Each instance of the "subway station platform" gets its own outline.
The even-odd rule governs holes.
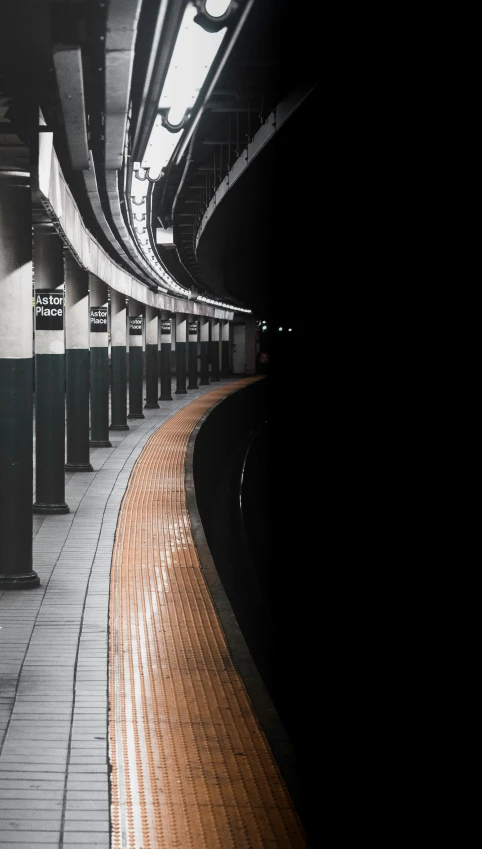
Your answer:
[[[192,470],[192,446],[196,425],[222,398],[259,378],[223,380],[160,403],[160,409],[145,409],[145,418],[129,421],[130,431],[110,433],[111,447],[91,448],[92,474],[66,472],[66,498],[71,512],[63,515],[34,515],[34,567],[42,582],[38,589],[0,593],[0,849],[265,849],[306,849],[308,842],[264,728],[269,726],[279,745],[289,747],[275,710],[260,681],[212,561],[196,509]],[[266,713],[262,722],[249,693],[257,690]]]

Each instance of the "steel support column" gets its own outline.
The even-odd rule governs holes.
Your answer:
[[[37,588],[40,582],[32,563],[33,434],[32,279],[31,191],[29,173],[0,170],[0,301],[2,305],[0,341],[0,591]]]
[[[209,318],[201,317],[200,322],[200,338],[201,358],[200,385],[209,385],[209,343],[210,322]]]
[[[90,392],[91,414],[91,432],[90,445],[96,447],[111,447],[109,436],[109,372],[108,349],[108,300],[107,285],[90,273]]]
[[[141,305],[134,301],[129,301],[129,410],[128,419],[146,418],[142,412],[143,398],[143,330],[144,318]]]
[[[175,317],[176,333],[176,387],[175,394],[187,394],[186,385],[186,331],[187,319],[185,314],[180,314],[176,313]]]
[[[197,318],[190,318],[188,324],[188,376],[189,380],[188,385],[188,389],[198,389],[197,378],[197,363],[198,341],[198,322]]]
[[[158,398],[159,390],[159,371],[158,338],[159,312],[154,307],[146,306],[146,353],[145,357],[146,365],[146,398],[145,409],[150,409],[159,408]]]
[[[70,251],[66,250],[64,255],[65,267],[66,383],[67,455],[65,469],[71,471],[92,471],[89,449],[89,383],[90,361],[89,330],[90,325],[88,279],[88,273],[80,267]]]
[[[229,379],[229,321],[222,321],[221,357],[221,375],[222,379]]]
[[[111,336],[111,419],[110,430],[117,430],[124,431],[129,429],[127,422],[127,351],[126,347],[127,331],[127,308],[125,295],[111,289],[110,296]]]
[[[33,507],[34,513],[61,514],[70,512],[65,500],[65,380],[64,301],[64,272],[63,245],[57,233],[51,227],[45,228],[36,227],[34,237],[35,333],[35,412],[36,434],[36,499]]]
[[[172,400],[171,350],[172,340],[172,317],[167,313],[163,312],[161,317],[160,328],[160,355],[161,365],[160,369],[161,375],[161,391],[160,400]]]
[[[219,329],[219,321],[216,319],[211,319],[211,341],[210,345],[211,351],[211,382],[217,382],[220,380],[219,367],[220,348]]]

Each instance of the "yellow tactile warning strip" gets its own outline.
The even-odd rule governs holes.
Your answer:
[[[253,377],[216,389],[187,404],[152,435],[135,464],[120,510],[113,556],[111,580],[109,684],[110,688],[109,742],[112,771],[112,849],[263,849],[267,847],[307,847],[303,831],[273,756],[254,714],[243,682],[231,661],[225,638],[199,563],[192,535],[184,488],[184,462],[189,435],[203,414],[224,396],[252,381]]]

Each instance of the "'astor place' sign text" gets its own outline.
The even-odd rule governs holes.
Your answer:
[[[64,295],[63,290],[35,289],[35,326],[36,330],[63,330],[64,325],[63,321],[64,315]]]
[[[90,307],[90,320],[91,324],[90,328],[91,332],[107,332],[107,307]]]
[[[129,335],[142,335],[142,315],[137,316],[133,316],[129,318]]]

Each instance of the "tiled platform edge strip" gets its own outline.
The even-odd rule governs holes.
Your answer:
[[[153,431],[193,399],[211,391],[207,386],[160,404],[159,410],[145,410],[145,420],[130,421],[130,431],[111,435],[112,446],[90,450],[94,473],[66,473],[66,496],[71,512],[65,515],[34,517],[34,567],[41,579],[41,587],[36,590],[0,592],[0,849],[105,849],[110,845],[107,739],[107,630],[111,558],[119,509],[133,465]]]
[[[228,393],[250,383],[250,379],[218,388],[189,403],[153,434],[134,467],[119,514],[111,573],[109,693],[109,740],[112,769],[112,849],[263,849],[269,846],[290,849],[307,846],[300,823],[253,709],[243,682],[233,663],[200,565],[190,526],[184,482],[184,467],[189,435],[207,409]]]

